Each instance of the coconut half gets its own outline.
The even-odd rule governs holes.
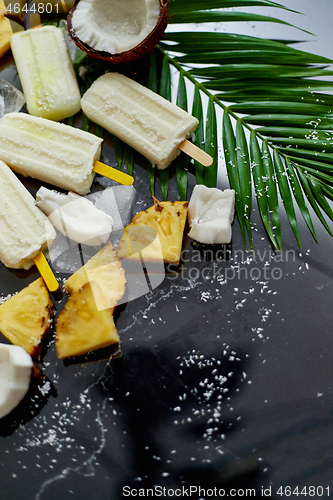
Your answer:
[[[168,0],[76,0],[74,7],[68,15],[68,30],[71,37],[78,47],[92,57],[114,63],[126,63],[138,59],[151,52],[161,38],[167,25],[168,11]]]

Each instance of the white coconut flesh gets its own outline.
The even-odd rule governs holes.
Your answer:
[[[219,244],[230,243],[232,235],[231,225],[234,218],[235,192],[234,190],[227,189],[223,191],[216,188],[209,188],[203,185],[196,185],[193,190],[189,203],[188,215],[189,219],[190,228],[189,236],[199,242],[207,244]]]
[[[18,346],[4,344],[0,343],[0,378],[1,382],[0,387],[0,418],[1,418],[10,413],[20,402],[26,394],[29,388],[33,364],[31,357],[24,349]]]
[[[160,8],[159,0],[81,0],[77,5],[72,17],[72,28],[78,38],[83,42],[97,51],[104,51],[113,54],[124,52],[135,47],[143,41],[155,27],[159,16]]]

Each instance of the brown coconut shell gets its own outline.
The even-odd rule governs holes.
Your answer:
[[[76,0],[73,8],[69,13],[67,17],[68,32],[71,38],[78,47],[90,57],[98,59],[102,61],[114,64],[126,64],[139,59],[152,52],[155,47],[161,39],[168,23],[168,6],[169,0],[159,0],[160,10],[159,16],[156,24],[154,28],[141,43],[129,50],[120,53],[112,54],[108,52],[95,50],[77,37],[72,25],[72,16],[80,0]]]

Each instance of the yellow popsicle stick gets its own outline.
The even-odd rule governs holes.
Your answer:
[[[67,9],[66,5],[65,0],[61,0],[62,5],[64,13],[67,13]]]
[[[118,170],[103,163],[98,161],[96,161],[94,165],[93,171],[99,174],[116,181],[117,182],[124,185],[132,185],[134,181],[133,177],[125,173]]]
[[[199,148],[194,144],[186,139],[178,145],[178,148],[192,158],[200,163],[204,166],[207,167],[213,164],[213,158],[207,153]]]
[[[42,251],[40,251],[38,255],[33,259],[36,266],[46,284],[46,285],[50,292],[54,292],[59,288],[59,284],[54,275]]]

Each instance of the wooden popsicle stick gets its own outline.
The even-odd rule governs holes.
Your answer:
[[[178,148],[192,158],[200,163],[204,166],[207,167],[213,164],[213,158],[207,153],[199,148],[194,144],[186,139],[178,145]]]
[[[125,173],[120,171],[101,162],[97,161],[96,161],[94,165],[93,171],[99,174],[116,181],[117,182],[124,185],[132,185],[134,181],[133,177]]]
[[[40,251],[38,255],[33,259],[36,266],[46,284],[46,285],[50,292],[54,292],[59,288],[59,284],[54,275],[42,251]]]

